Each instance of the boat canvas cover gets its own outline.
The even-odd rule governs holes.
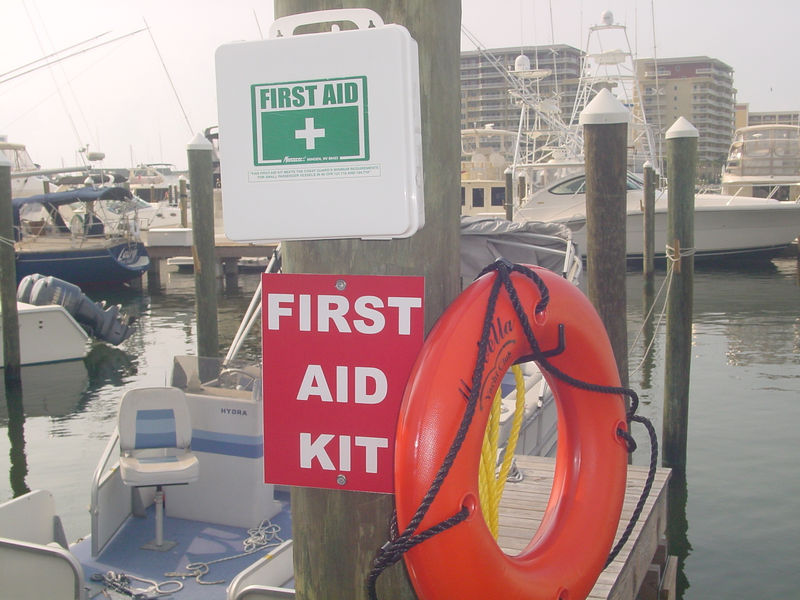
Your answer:
[[[559,273],[563,270],[565,253],[570,237],[570,230],[565,226],[558,223],[530,222],[511,222],[503,218],[485,217],[461,217],[461,271],[462,281],[465,286],[474,279],[483,268],[502,257],[514,263],[538,265]]]
[[[126,200],[133,199],[130,191],[121,187],[103,187],[99,188],[84,187],[71,190],[17,198],[12,198],[13,223],[16,233],[20,229],[20,212],[23,206],[39,203],[53,216],[57,226],[65,232],[69,231],[65,223],[57,215],[58,207],[79,202],[85,203],[100,200]]]

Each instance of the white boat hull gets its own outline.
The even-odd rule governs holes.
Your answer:
[[[776,203],[768,208],[758,207],[731,210],[704,203],[702,197],[698,196],[695,207],[694,220],[694,247],[696,255],[708,257],[780,252],[800,234],[800,206],[787,203]],[[629,259],[642,258],[644,245],[643,213],[637,210],[627,212],[626,229],[626,254]],[[654,244],[656,256],[666,256],[668,211],[662,208],[655,213],[655,237]],[[586,236],[585,217],[581,216],[563,220],[573,230],[573,239],[582,255],[586,256]]]
[[[48,305],[38,306],[17,302],[19,319],[21,364],[26,365],[79,359],[86,356],[88,335],[73,317],[61,305]],[[4,359],[3,348],[0,346],[0,367],[3,367]],[[3,326],[0,322],[0,333]]]

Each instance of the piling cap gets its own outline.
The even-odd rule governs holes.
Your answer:
[[[615,124],[628,123],[630,118],[630,112],[608,89],[603,88],[586,107],[581,113],[579,119],[579,125],[596,124]]]
[[[667,131],[665,135],[665,139],[682,138],[695,138],[699,137],[698,130],[685,118],[681,116],[675,122]]]
[[[187,146],[187,150],[206,150],[210,151],[214,149],[210,141],[201,133],[197,133]]]

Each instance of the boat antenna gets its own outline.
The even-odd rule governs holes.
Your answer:
[[[651,0],[651,19],[653,38],[653,63],[655,74],[656,114],[658,135],[656,136],[657,150],[657,167],[659,174],[664,174],[662,139],[663,139],[662,130],[662,126],[661,91],[659,83],[659,71],[657,53],[655,18],[655,12],[654,1]]]
[[[553,60],[553,66],[554,84],[555,94],[560,104],[560,92],[558,72],[558,64],[557,60],[558,52],[556,48],[553,19],[552,0],[549,0],[550,25],[551,33],[551,40]]]
[[[72,129],[77,142],[79,146],[85,146],[74,119],[69,109],[65,98],[59,85],[52,67],[60,61],[45,61],[45,65],[55,86],[65,113]],[[42,53],[45,53],[45,47],[36,27],[33,17],[26,3],[22,2],[25,11],[31,26],[36,41]],[[87,121],[80,110],[80,106],[68,80],[67,85],[84,120],[84,126]],[[49,37],[47,30],[43,23],[42,25],[45,33]],[[17,76],[13,76],[3,81],[7,81]],[[83,164],[86,165],[85,159]]]
[[[8,75],[29,65],[24,65],[11,70],[6,73],[0,74],[0,76],[6,79],[0,79],[0,84],[13,80],[22,76],[53,65],[61,62],[69,58],[80,55],[95,49],[112,43],[139,33],[146,29],[142,28],[137,30],[83,49],[61,57],[56,60],[51,61],[47,61],[48,58],[66,51],[72,48],[83,44],[92,39],[79,43],[36,60],[27,64],[31,65],[44,60],[45,64],[38,65],[20,73],[6,77]]]
[[[262,41],[264,38],[263,33],[255,9],[253,9],[253,15],[258,29],[259,35],[259,37]]]
[[[81,46],[87,43],[98,39],[110,33],[110,31],[106,31],[106,32],[90,37],[80,42],[71,45],[19,66],[0,74],[0,78],[4,77],[22,69],[24,69],[42,61],[46,61],[62,53]],[[54,64],[59,61],[55,61],[49,64]],[[42,64],[39,68],[46,66]]]
[[[194,131],[188,117],[167,67],[158,47],[158,46],[147,21],[143,18],[145,25],[145,27],[149,35],[172,89],[189,130],[190,136]]]

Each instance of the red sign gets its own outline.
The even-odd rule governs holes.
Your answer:
[[[424,330],[423,309],[424,277],[287,274],[263,274],[262,279],[262,325],[264,417],[264,481],[278,484],[389,493],[393,493],[394,438],[401,400],[410,371],[422,345]]]

